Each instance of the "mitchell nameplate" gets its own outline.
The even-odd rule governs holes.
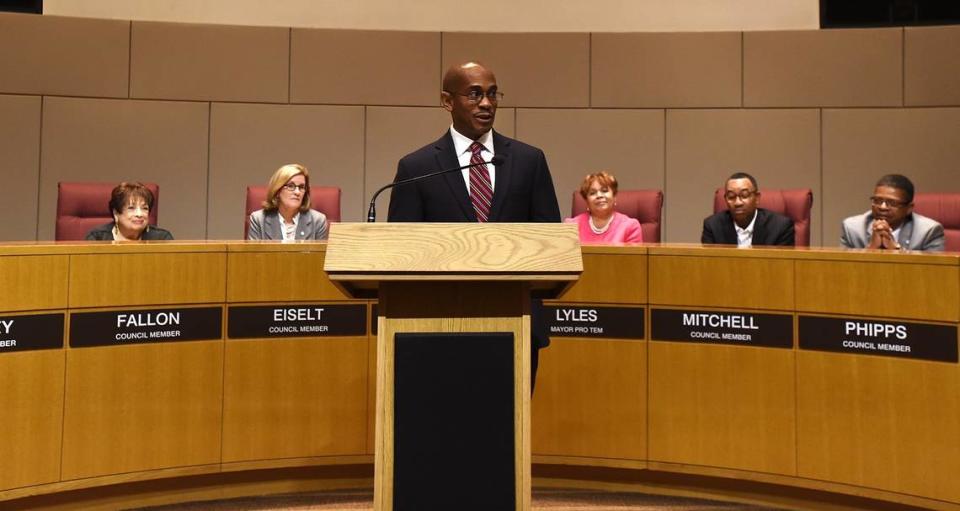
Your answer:
[[[714,311],[659,309],[651,310],[651,339],[655,341],[676,341],[697,343],[780,348],[793,348],[793,316],[786,314],[764,314],[748,312]]]

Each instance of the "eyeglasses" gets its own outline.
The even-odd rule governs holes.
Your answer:
[[[282,186],[284,187],[282,188],[292,193],[293,192],[298,191],[303,192],[307,189],[307,185],[303,184],[300,185],[292,183],[288,183]]]
[[[497,103],[498,101],[503,99],[504,95],[502,92],[491,90],[485,93],[482,90],[474,89],[466,93],[455,92],[450,94],[454,94],[466,97],[470,103],[480,103],[485,96],[491,103]]]
[[[729,191],[725,193],[724,197],[726,201],[731,202],[735,201],[737,197],[743,200],[748,200],[754,195],[759,193],[758,191],[748,190],[744,189],[737,193]]]
[[[893,199],[889,199],[875,196],[871,196],[870,200],[873,206],[880,207],[885,206],[892,208],[899,208],[907,205],[907,202]]]

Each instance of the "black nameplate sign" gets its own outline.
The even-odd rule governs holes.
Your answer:
[[[0,353],[36,350],[59,349],[63,347],[64,329],[64,313],[55,313],[53,314],[43,314],[12,316],[0,316]]]
[[[544,305],[542,315],[539,319],[546,323],[546,331],[550,337],[612,338],[641,340],[645,339],[644,308],[640,307],[617,307],[567,306],[556,306]]]
[[[661,341],[676,341],[706,344],[717,344],[780,348],[793,348],[793,316],[786,314],[766,314],[741,312],[657,309],[651,309],[651,339]]]
[[[939,325],[858,318],[808,316],[800,315],[799,320],[799,343],[800,349],[886,356],[915,359],[958,363],[958,333],[957,326]]]
[[[116,346],[120,345],[203,340],[222,340],[222,307],[203,307],[201,308],[179,308],[98,312],[73,312],[70,317],[70,346],[75,348],[101,346]]]
[[[294,305],[284,304],[268,306],[233,306],[228,308],[228,338],[235,339],[301,337],[350,336],[365,336],[367,332],[366,304],[300,304]]]

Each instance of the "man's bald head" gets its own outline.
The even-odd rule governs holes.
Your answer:
[[[489,73],[495,83],[495,77],[492,72],[481,63],[474,61],[469,61],[464,63],[451,66],[444,75],[442,85],[442,90],[450,92],[455,92],[463,88],[470,81],[470,77],[478,72]]]
[[[454,129],[461,134],[476,141],[493,127],[497,106],[500,96],[494,73],[478,62],[471,61],[453,66],[444,74],[441,104],[451,115]]]

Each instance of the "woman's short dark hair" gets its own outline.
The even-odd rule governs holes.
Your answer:
[[[116,213],[121,213],[124,207],[133,199],[138,198],[143,200],[146,204],[148,209],[153,209],[154,200],[154,195],[146,186],[139,182],[122,182],[112,190],[109,205],[111,214]]]

